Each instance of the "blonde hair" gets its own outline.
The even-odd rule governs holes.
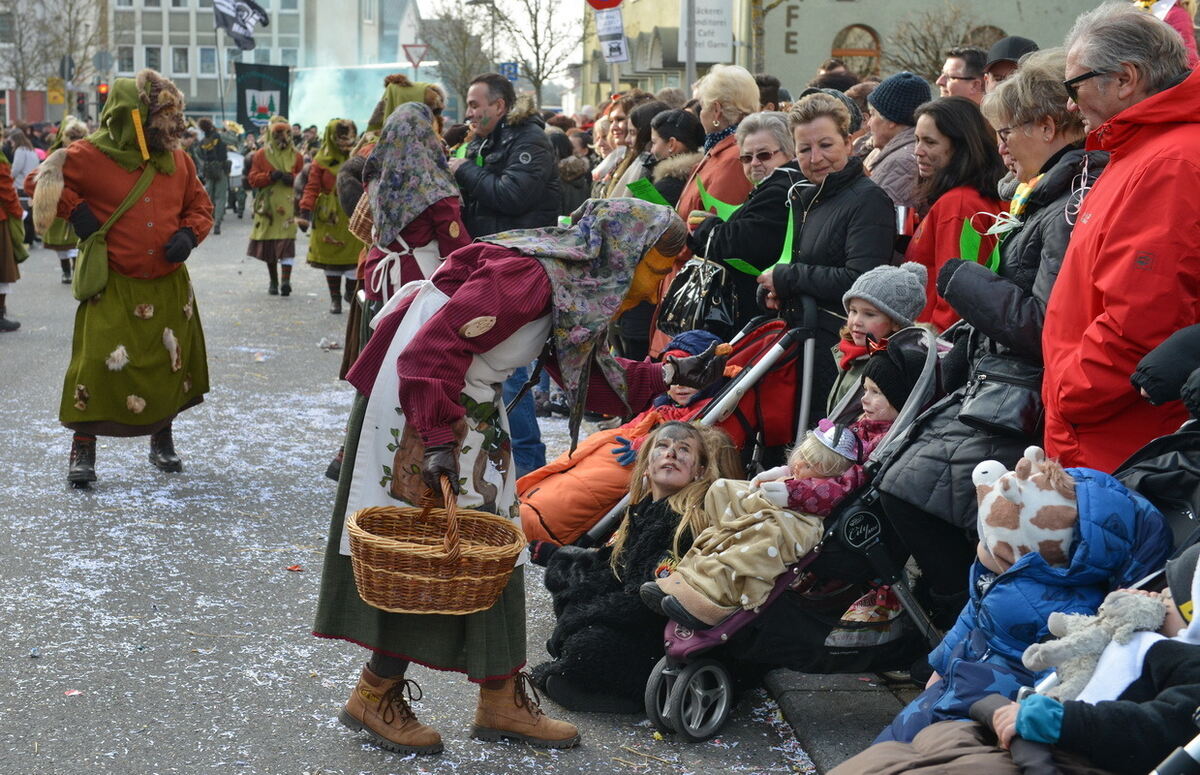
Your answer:
[[[827,117],[831,119],[843,138],[849,138],[850,132],[851,116],[849,110],[842,101],[826,93],[818,92],[804,97],[790,109],[788,116],[790,127],[794,130],[798,127],[809,123],[821,117]]]
[[[1062,83],[1065,77],[1066,51],[1062,46],[1030,53],[1021,59],[1017,70],[997,86],[995,90],[984,98],[980,109],[994,127],[1009,125],[1015,127],[1047,118],[1054,120],[1055,132],[1071,143],[1083,138],[1084,132],[1081,113],[1067,110],[1068,93]]]
[[[707,74],[697,82],[695,92],[702,105],[714,102],[720,104],[722,112],[729,118],[730,124],[736,124],[743,118],[759,110],[759,92],[757,83],[749,71],[738,65],[718,65],[713,66]]]
[[[854,462],[835,451],[819,440],[813,431],[808,431],[804,440],[790,451],[787,463],[790,468],[794,468],[798,463],[803,462],[811,466],[819,477],[832,477],[839,476],[850,468]]]
[[[676,560],[681,556],[680,547],[684,533],[690,534],[693,538],[715,521],[706,514],[703,507],[705,496],[712,483],[721,478],[741,478],[743,472],[737,451],[724,431],[691,423],[672,421],[659,426],[653,430],[642,445],[632,471],[630,494],[631,507],[639,503],[650,494],[647,472],[650,454],[658,435],[666,429],[686,428],[699,446],[698,464],[702,469],[695,480],[666,499],[669,508],[681,516],[672,540],[671,558]],[[620,579],[619,561],[628,535],[628,510],[613,538],[610,566],[614,575]]]

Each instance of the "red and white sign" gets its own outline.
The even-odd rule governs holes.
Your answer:
[[[427,44],[403,44],[402,47],[407,58],[415,69],[419,66],[429,47]]]
[[[612,9],[618,7],[622,0],[587,0],[587,3],[594,9],[599,10]]]

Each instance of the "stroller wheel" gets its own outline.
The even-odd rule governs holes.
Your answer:
[[[665,655],[658,662],[653,669],[647,682],[644,697],[646,715],[655,729],[659,732],[665,734],[673,734],[675,730],[667,715],[671,692],[679,672],[678,667],[669,663],[668,659]]]
[[[733,684],[728,670],[718,661],[711,659],[702,659],[687,665],[676,678],[668,702],[668,711],[666,715],[676,731],[684,738],[692,742],[702,742],[714,736],[721,728],[731,712],[733,703]]]

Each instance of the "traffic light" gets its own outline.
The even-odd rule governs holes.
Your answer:
[[[102,82],[96,85],[97,103],[97,110],[98,112],[102,110],[106,102],[109,91],[109,86],[107,82]]]
[[[86,93],[82,92],[76,92],[76,115],[81,119],[85,117],[87,109],[87,100]]]

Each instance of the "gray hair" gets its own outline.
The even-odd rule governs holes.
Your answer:
[[[1075,52],[1081,67],[1105,73],[1117,73],[1124,63],[1137,69],[1151,95],[1170,87],[1189,72],[1186,51],[1178,33],[1164,22],[1124,0],[1114,0],[1079,16],[1066,39],[1065,46],[1068,52]]]
[[[1007,124],[1016,126],[1034,122],[1047,117],[1054,121],[1056,131],[1069,141],[1074,142],[1084,136],[1082,119],[1078,111],[1067,111],[1068,94],[1064,86],[1066,53],[1062,47],[1056,47],[1026,54],[1020,60],[1017,71],[998,85],[995,90],[984,98],[981,108],[984,115],[994,127],[1000,128]]]
[[[770,133],[778,143],[782,152],[789,158],[795,158],[795,149],[794,138],[790,130],[786,113],[776,111],[764,111],[750,114],[740,122],[736,131],[736,141],[740,147],[748,136],[762,132]]]

